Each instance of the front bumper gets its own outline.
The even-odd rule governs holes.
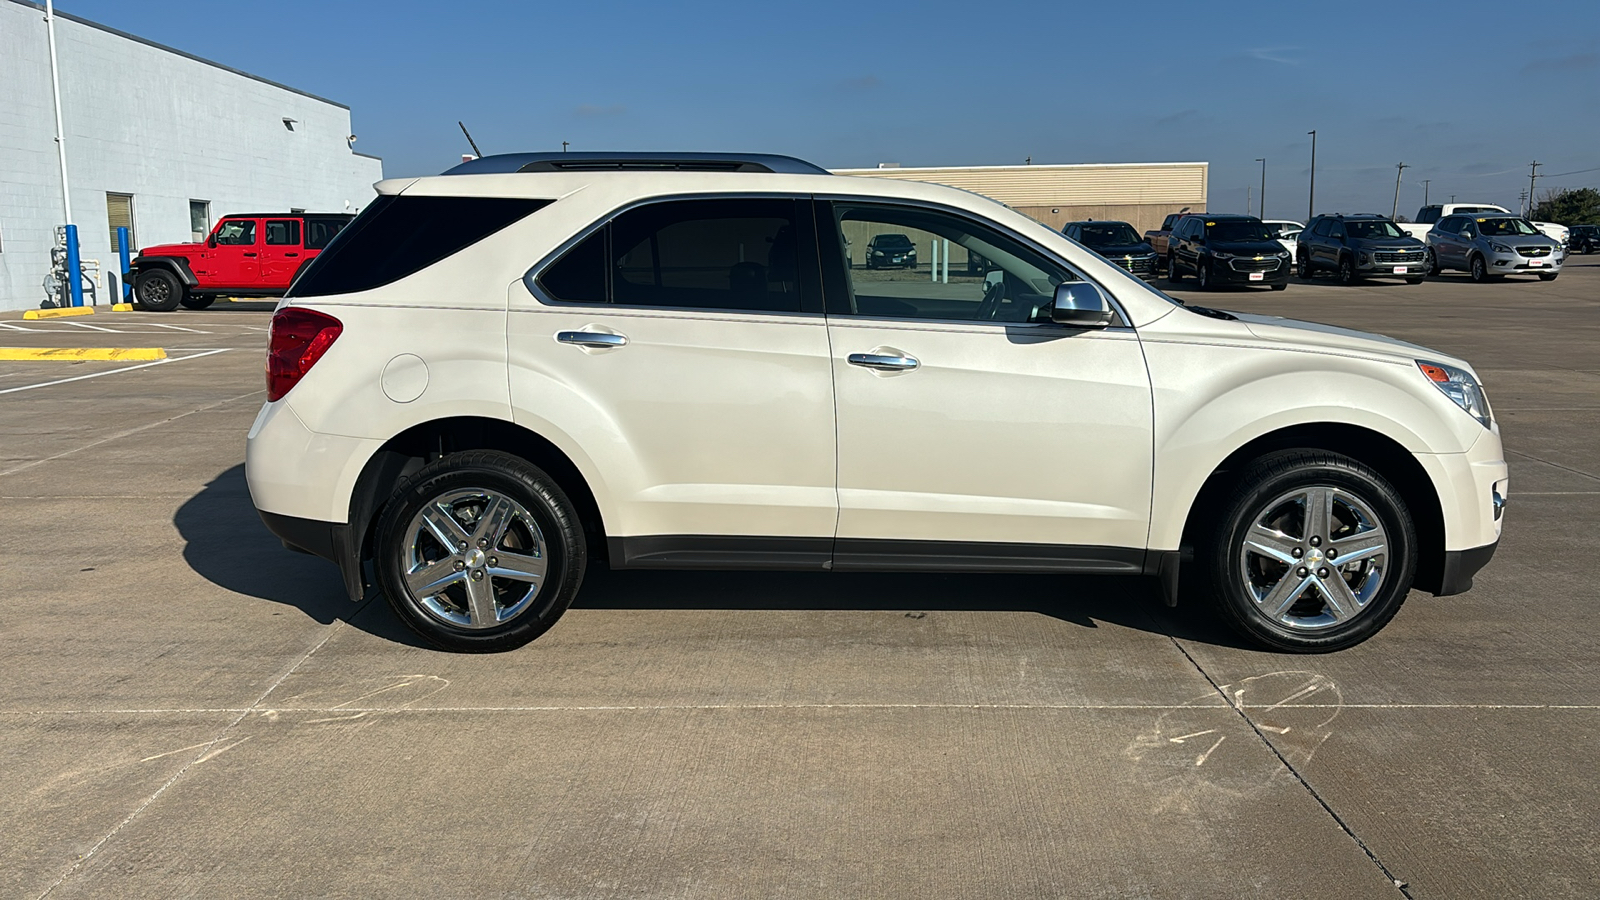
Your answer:
[[[1473,575],[1488,562],[1501,538],[1509,482],[1508,469],[1498,431],[1485,430],[1465,453],[1413,454],[1428,474],[1436,490],[1444,528],[1443,556],[1437,568],[1429,566],[1419,569],[1416,587],[1441,596],[1463,592],[1471,587]]]
[[[1516,252],[1505,253],[1492,251],[1486,254],[1487,267],[1490,274],[1506,274],[1510,273],[1529,274],[1547,274],[1559,272],[1566,256],[1558,252],[1542,257],[1528,257]]]
[[[1214,259],[1210,261],[1210,273],[1213,281],[1219,284],[1236,284],[1251,285],[1287,283],[1292,267],[1287,259],[1278,259],[1278,265],[1270,271],[1251,272],[1250,268],[1257,268],[1259,264],[1254,259],[1234,258],[1232,259]],[[1251,277],[1258,274],[1259,278]]]
[[[1435,596],[1446,596],[1464,593],[1473,587],[1473,576],[1490,562],[1498,546],[1498,541],[1487,545],[1466,550],[1446,551],[1444,558],[1441,582]]]
[[[1368,277],[1382,276],[1405,277],[1416,277],[1426,274],[1430,266],[1427,252],[1421,252],[1413,254],[1365,253],[1356,255],[1356,269],[1362,275]]]

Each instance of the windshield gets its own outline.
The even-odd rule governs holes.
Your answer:
[[[1224,242],[1268,241],[1272,239],[1266,226],[1259,222],[1251,221],[1215,221],[1206,223],[1206,234],[1209,239]]]
[[[1408,236],[1393,223],[1388,221],[1346,221],[1345,226],[1349,237],[1353,239],[1368,239],[1401,238]]]
[[[901,234],[882,234],[875,236],[872,242],[873,246],[880,248],[901,248],[911,246],[911,242],[908,236]]]
[[[1102,223],[1089,223],[1081,226],[1081,242],[1090,247],[1098,247],[1120,245],[1133,245],[1142,243],[1142,239],[1129,224],[1121,222],[1106,222]]]
[[[1519,218],[1486,218],[1476,220],[1482,235],[1491,236],[1535,235],[1540,233],[1528,222]]]

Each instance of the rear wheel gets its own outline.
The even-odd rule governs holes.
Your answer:
[[[524,645],[551,627],[573,601],[587,564],[585,538],[575,510],[561,488],[545,472],[516,457],[495,451],[474,451],[447,456],[428,465],[402,483],[381,514],[374,557],[379,583],[398,616],[418,634],[447,649],[469,652],[509,650]]]
[[[1394,488],[1372,469],[1349,457],[1316,450],[1290,450],[1264,457],[1249,467],[1220,511],[1219,527],[1209,539],[1202,561],[1219,613],[1242,634],[1264,647],[1291,652],[1325,652],[1353,646],[1377,632],[1395,615],[1406,597],[1416,566],[1416,538],[1410,514]]]
[[[199,310],[207,308],[215,302],[215,297],[208,295],[191,295],[183,296],[181,303],[185,308],[193,310]]]
[[[176,275],[165,269],[152,269],[140,274],[137,280],[134,293],[140,307],[146,310],[157,311],[170,311],[178,307],[185,295],[185,288]]]

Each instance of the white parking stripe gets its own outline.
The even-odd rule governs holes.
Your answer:
[[[196,333],[209,333],[193,329],[174,325],[151,322],[146,323],[141,323],[151,327],[166,328],[181,331]]]
[[[90,330],[102,332],[121,333],[116,329],[102,327],[74,321],[67,321],[62,324]]]
[[[79,376],[5,389],[0,389],[0,395],[29,390],[54,385],[84,380],[161,365],[208,356],[223,352],[228,352],[228,347],[181,357],[170,357],[166,359]]]

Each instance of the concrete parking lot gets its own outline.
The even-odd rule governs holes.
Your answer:
[[[1600,521],[1600,257],[1578,257],[1556,282],[1312,284],[1179,297],[1375,330],[1467,357],[1484,376],[1508,445],[1512,492],[1502,549],[1469,594],[1445,599],[1416,594],[1378,637],[1343,654],[1297,657],[1246,650],[1199,609],[1166,610],[1145,581],[1088,577],[590,572],[578,605],[535,644],[508,654],[460,657],[418,645],[379,599],[348,603],[332,564],[283,550],[254,515],[243,478],[244,435],[263,398],[262,354],[270,304],[220,304],[207,311],[35,321],[0,315],[0,347],[163,347],[166,362],[0,362],[0,661],[0,895],[11,897],[497,896],[520,897],[1296,897],[1592,897],[1600,894],[1600,591],[1589,576],[1588,530]]]

